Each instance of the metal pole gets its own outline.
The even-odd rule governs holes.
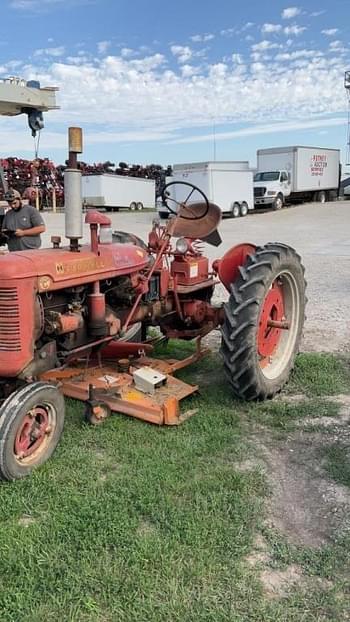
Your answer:
[[[213,125],[213,158],[215,162],[216,160],[216,127],[215,118],[214,116]]]
[[[52,204],[53,212],[56,213],[57,206],[56,199],[56,190],[57,189],[53,188],[52,195]]]

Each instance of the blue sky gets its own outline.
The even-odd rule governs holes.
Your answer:
[[[254,167],[257,148],[296,144],[342,148],[344,162],[347,130],[347,98],[343,85],[344,71],[350,69],[350,0],[305,0],[302,4],[277,0],[262,1],[205,0],[177,0],[173,2],[136,0],[125,2],[106,0],[1,0],[2,16],[0,27],[0,77],[15,75],[28,79],[39,79],[42,86],[59,86],[58,101],[61,110],[46,113],[39,154],[60,163],[66,159],[67,126],[78,125],[84,128],[85,145],[82,159],[90,162],[101,161],[168,164],[213,159],[232,160],[248,159]],[[33,158],[33,143],[24,117],[12,118],[0,117],[0,154]]]

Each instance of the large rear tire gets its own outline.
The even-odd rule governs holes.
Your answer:
[[[270,243],[263,247],[257,248],[255,253],[249,256],[244,266],[239,269],[240,275],[231,286],[231,296],[225,306],[225,319],[222,328],[222,345],[221,350],[226,374],[235,395],[246,400],[263,400],[272,397],[280,391],[289,378],[300,345],[306,304],[304,270],[299,256],[291,247],[278,243]]]
[[[60,439],[63,429],[65,408],[63,396],[55,386],[45,382],[35,382],[25,386],[11,394],[0,408],[0,478],[9,481],[25,477],[35,468],[46,462],[54,451]]]

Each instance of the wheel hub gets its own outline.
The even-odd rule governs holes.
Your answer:
[[[25,415],[17,432],[15,440],[14,449],[16,457],[21,460],[30,456],[39,449],[50,430],[48,411],[43,406],[37,406]]]
[[[258,352],[259,356],[263,359],[272,356],[279,342],[281,334],[281,328],[277,327],[276,324],[281,324],[285,321],[284,312],[283,290],[281,284],[275,280],[265,298],[263,304],[259,320],[259,325],[257,338]]]

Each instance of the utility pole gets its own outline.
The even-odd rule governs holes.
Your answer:
[[[344,86],[346,90],[348,99],[348,115],[347,136],[347,142],[346,161],[346,165],[349,166],[350,164],[350,71],[346,71],[345,73],[344,82]]]
[[[216,160],[216,125],[215,116],[213,119],[213,157],[214,163]]]

